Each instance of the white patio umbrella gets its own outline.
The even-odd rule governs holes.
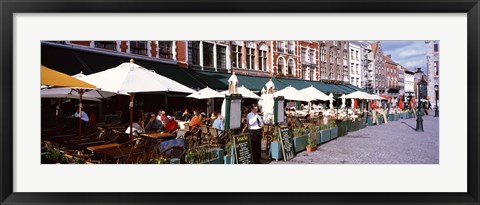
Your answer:
[[[260,96],[257,95],[253,92],[247,88],[243,86],[239,86],[241,87],[238,87],[238,94],[241,94],[243,98],[260,99]],[[225,91],[219,92],[222,94],[229,94],[229,91],[227,90]]]
[[[160,92],[170,92],[193,93],[196,91],[177,82],[138,65],[133,63],[135,62],[131,58],[130,63],[123,63],[117,67],[89,75],[82,79],[99,87],[103,90],[121,94],[126,94],[130,95],[130,101],[129,105],[130,109],[130,127],[132,127],[133,113],[133,102],[135,93]],[[130,140],[132,140],[132,129],[130,129]]]
[[[221,98],[225,97],[225,95],[218,92],[208,87],[207,87],[203,89],[202,89],[187,96],[189,98],[203,99],[216,98]]]
[[[356,91],[351,93],[347,95],[345,95],[346,100],[347,99],[371,99],[371,96],[367,93],[359,91]]]
[[[59,98],[76,99],[80,100],[80,95],[77,90],[66,88],[53,88],[47,89],[49,88],[43,88],[45,89],[41,89],[41,98]],[[101,101],[98,96],[90,96],[89,94],[95,92],[85,92],[82,97],[82,100],[93,101]]]
[[[314,100],[316,99],[309,97],[311,96],[304,95],[304,94],[293,87],[291,86],[289,86],[277,92],[274,92],[274,97],[283,96],[284,96],[284,98],[288,100],[299,101],[309,102]]]
[[[326,101],[330,100],[330,96],[329,96],[312,86],[299,90],[305,95],[310,96],[318,100]]]

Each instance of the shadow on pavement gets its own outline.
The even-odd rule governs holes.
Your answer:
[[[415,128],[404,122],[400,122],[402,123],[411,128],[411,129],[416,131],[416,128]]]

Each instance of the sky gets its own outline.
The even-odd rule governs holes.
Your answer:
[[[425,41],[381,41],[382,46],[384,55],[391,54],[392,60],[398,63],[406,68],[411,71],[417,70],[415,68],[420,67],[425,74],[426,72],[426,46]]]

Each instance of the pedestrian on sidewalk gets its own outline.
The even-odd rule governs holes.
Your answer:
[[[264,124],[263,123],[262,117],[258,114],[258,106],[254,103],[251,107],[251,112],[249,113],[248,114],[246,118],[248,125],[249,132],[252,145],[252,152],[255,165],[260,163],[261,153],[261,138],[262,140],[261,131]]]

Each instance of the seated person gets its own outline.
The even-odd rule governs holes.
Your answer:
[[[201,120],[201,115],[200,117],[198,111],[194,111],[194,115],[190,121],[189,125],[193,128],[198,127],[203,125],[203,122]]]
[[[223,119],[223,117],[220,112],[219,114],[218,112],[217,117],[214,121],[212,127],[217,129],[218,131],[218,135],[220,135],[222,131],[226,130],[225,129]]]
[[[165,126],[164,127],[164,131],[168,133],[172,133],[176,131],[178,126],[178,125],[177,121],[172,118],[171,116],[167,116],[164,121]]]
[[[143,128],[137,123],[135,121],[132,125],[133,129],[132,131],[132,135],[137,136],[139,136],[137,135],[144,132]],[[130,134],[130,127],[128,127],[125,132],[125,133]]]
[[[144,133],[144,125],[143,114],[142,112],[138,112],[137,115],[134,115],[133,121],[135,121],[132,125],[133,129],[132,131],[132,135],[137,136],[141,133]],[[130,126],[126,129],[125,133],[130,134]]]
[[[163,125],[161,121],[157,119],[156,118],[155,114],[151,114],[150,119],[148,123],[145,128],[145,131],[148,132],[162,132],[164,129]]]
[[[188,109],[185,109],[185,110],[182,115],[180,119],[183,121],[189,121],[190,119],[190,112],[189,114]]]

